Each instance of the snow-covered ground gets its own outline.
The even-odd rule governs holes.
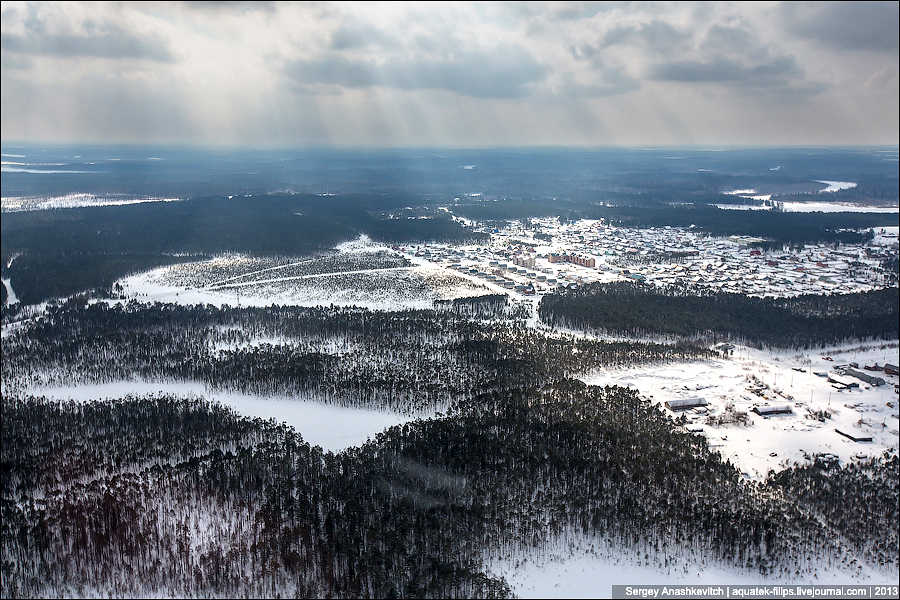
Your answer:
[[[0,211],[5,212],[12,212],[42,210],[66,208],[103,206],[117,206],[151,202],[170,202],[179,201],[179,198],[169,198],[146,196],[130,196],[121,194],[99,195],[84,193],[72,193],[60,196],[34,196],[4,197],[0,198]],[[77,173],[82,171],[59,171]],[[33,171],[44,173],[48,171]]]
[[[7,293],[7,297],[6,304],[11,305],[17,303],[18,299],[14,292],[9,278],[2,278],[0,281],[6,289]]]
[[[855,212],[878,213],[896,213],[900,212],[900,208],[896,207],[884,207],[859,205],[844,203],[822,202],[811,202],[795,201],[793,202],[779,202],[778,204],[784,212]]]
[[[881,213],[900,213],[899,207],[869,206],[846,203],[839,203],[797,200],[799,201],[791,201],[777,202],[778,207],[785,212],[858,212]],[[856,182],[851,182],[824,180],[816,180],[816,183],[827,185],[817,193],[832,193],[857,187]],[[723,191],[722,194],[737,196],[748,199],[767,201],[771,200],[773,194],[760,194],[753,188]],[[770,210],[772,206],[748,204],[714,204],[717,208],[729,210]]]
[[[186,304],[198,304],[258,306],[281,305],[314,306],[325,305],[368,307],[377,310],[420,309],[432,307],[434,300],[487,294],[486,288],[465,278],[456,276],[438,267],[430,266],[362,270],[276,278],[247,282],[233,282],[211,288],[187,288],[172,282],[170,276],[175,269],[188,268],[195,262],[156,269],[120,280],[126,298],[149,302],[159,301]]]
[[[268,306],[273,304],[307,306],[329,305],[366,307],[378,310],[417,309],[432,308],[434,300],[483,295],[489,292],[488,288],[476,280],[456,274],[426,261],[413,261],[412,266],[377,267],[295,275],[286,275],[286,270],[318,259],[285,260],[273,266],[248,256],[230,255],[202,261],[165,266],[119,280],[126,298],[151,302],[155,301],[194,304]],[[335,248],[338,258],[369,254],[388,253],[400,259],[400,255],[384,245],[372,242],[367,236],[362,235],[357,239],[342,243]],[[202,283],[204,272],[228,273],[228,277],[217,277]]]
[[[280,396],[260,396],[212,389],[199,382],[151,382],[139,380],[97,384],[85,384],[55,387],[37,387],[28,391],[32,394],[41,395],[60,400],[71,399],[83,402],[106,398],[120,398],[125,396],[167,393],[182,396],[201,396],[233,408],[238,413],[246,416],[277,420],[292,426],[310,445],[318,445],[326,450],[335,452],[364,443],[370,437],[387,428],[407,422],[416,418],[395,413],[358,408],[349,408]]]
[[[825,180],[816,180],[817,183],[821,183],[827,186],[823,189],[819,190],[819,193],[827,193],[856,188],[858,183],[853,182],[849,182]]]
[[[772,206],[762,205],[738,204],[713,204],[713,206],[723,210],[771,210]]]
[[[750,477],[763,479],[770,469],[779,470],[797,463],[804,464],[812,454],[832,453],[843,462],[881,454],[886,448],[898,449],[898,399],[892,388],[899,378],[879,372],[864,372],[884,378],[887,383],[876,388],[859,381],[859,389],[838,391],[826,379],[813,373],[828,373],[836,365],[858,362],[860,367],[876,362],[898,364],[898,341],[848,345],[814,351],[762,351],[739,346],[732,358],[603,371],[583,377],[584,382],[595,385],[619,385],[638,389],[642,394],[660,404],[673,399],[702,398],[710,404],[706,407],[671,414],[675,416],[683,414],[688,418],[687,429],[707,437],[709,444]],[[707,417],[722,414],[730,403],[735,410],[747,413],[751,425],[708,425]],[[759,416],[750,411],[756,405],[789,405],[793,412],[788,415]],[[854,435],[873,437],[873,442],[855,442],[837,433],[835,428]],[[827,411],[831,416],[823,421],[813,418],[807,411]],[[758,395],[749,390],[767,385]]]
[[[836,584],[859,583],[884,584],[896,578],[896,574],[885,573],[865,567],[861,573],[853,573],[834,568],[817,573],[817,577],[796,577],[783,581],[754,572],[722,564],[705,563],[702,557],[686,553],[676,564],[666,568],[659,566],[660,561],[652,552],[647,556],[642,552],[611,545],[606,541],[584,536],[571,536],[558,539],[540,548],[508,552],[511,556],[502,558],[486,557],[487,572],[504,578],[520,598],[610,598],[613,585],[679,585],[804,584]]]
[[[888,246],[897,245],[900,234],[900,226],[895,227],[881,227],[869,228],[875,235],[871,243],[874,245],[883,246]]]
[[[868,206],[844,203],[803,201],[796,201],[784,202],[778,201],[777,205],[783,212],[823,212],[827,213],[840,212],[886,213],[887,214],[900,212],[899,207]],[[741,204],[713,204],[712,206],[725,210],[772,210],[773,206],[767,205]],[[745,196],[746,199],[769,200],[771,196],[764,195],[760,196]]]

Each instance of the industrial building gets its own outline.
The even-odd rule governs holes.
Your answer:
[[[674,399],[665,402],[665,407],[673,411],[682,411],[700,407],[708,406],[708,402],[704,398],[694,397],[696,398]]]
[[[789,405],[784,404],[780,405],[776,405],[754,406],[751,410],[758,415],[762,416],[766,416],[782,414],[792,414],[793,412],[792,408]]]

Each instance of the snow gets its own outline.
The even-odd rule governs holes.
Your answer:
[[[68,208],[102,206],[119,206],[151,202],[171,202],[180,201],[180,198],[145,197],[137,197],[119,194],[105,195],[97,195],[86,193],[72,193],[59,196],[24,196],[2,197],[0,201],[0,211],[5,212],[12,212]]]
[[[413,267],[391,267],[387,268],[379,268],[355,270],[292,276],[264,279],[259,279],[251,281],[224,283],[220,285],[210,286],[211,289],[220,289],[251,286],[270,283],[275,283],[329,277],[378,273],[383,273],[397,271],[405,271],[413,269]]]
[[[896,213],[900,212],[900,207],[883,207],[859,205],[844,203],[822,202],[809,202],[796,201],[792,202],[779,202],[778,205],[786,212],[856,212],[879,213]]]
[[[340,252],[355,253],[372,253],[385,251],[390,249],[386,245],[374,242],[367,234],[360,234],[357,238],[339,244],[334,248]]]
[[[887,207],[869,206],[844,203],[795,201],[783,202],[779,201],[776,205],[785,212],[855,212],[878,213],[900,213],[900,207]],[[717,207],[724,210],[770,210],[774,207],[767,205],[737,204],[712,204]],[[742,196],[740,197],[749,199],[767,201],[771,199],[771,194],[764,195]]]
[[[9,173],[49,174],[79,174],[96,173],[96,171],[63,169],[38,169],[23,167],[4,165],[0,166],[0,172]]]
[[[876,388],[862,382],[857,390],[838,391],[823,377],[816,376],[814,372],[829,372],[835,365],[856,362],[862,367],[873,362],[898,364],[900,343],[890,342],[850,345],[815,351],[764,351],[738,346],[732,358],[698,361],[597,372],[581,378],[591,385],[618,385],[638,389],[643,395],[660,404],[672,399],[700,397],[710,402],[708,408],[669,414],[674,417],[684,414],[690,421],[688,427],[701,428],[710,445],[750,477],[763,480],[770,469],[778,470],[797,464],[804,464],[813,454],[832,453],[845,463],[859,457],[879,456],[886,448],[898,449],[898,408],[893,386],[899,378],[879,372],[869,373],[887,380],[886,384]],[[731,425],[706,425],[707,409],[710,415],[721,415],[730,402],[736,410],[748,413],[751,426]],[[794,414],[763,417],[749,412],[754,405],[789,404]],[[872,443],[856,443],[836,433],[835,429],[872,437]],[[768,386],[765,399],[748,391],[753,385],[752,376]],[[807,410],[829,412],[832,417],[823,422],[808,416]],[[826,361],[823,356],[832,356],[833,361]]]
[[[826,180],[816,180],[817,183],[825,184],[827,187],[818,191],[821,193],[827,193],[850,189],[857,187],[857,183],[853,182],[834,181]]]
[[[16,303],[19,301],[12,288],[11,283],[9,277],[0,279],[7,292],[7,305],[11,305]]]
[[[837,569],[819,572],[817,578],[806,576],[782,581],[772,577],[765,577],[756,572],[723,564],[711,563],[685,552],[676,565],[668,569],[658,566],[662,558],[651,552],[646,558],[643,552],[611,544],[603,540],[582,535],[556,539],[538,548],[511,552],[516,558],[486,558],[487,572],[504,578],[519,598],[612,598],[612,585],[692,585],[791,584],[835,584],[860,583],[883,584],[895,578],[897,574],[888,574],[869,568],[858,574]]]
[[[761,210],[763,211],[772,209],[772,206],[760,205],[734,204],[712,204],[720,209],[727,210]]]
[[[258,306],[283,305],[308,306],[356,306],[379,310],[421,309],[432,308],[434,300],[482,295],[488,291],[486,287],[432,265],[426,266],[362,270],[276,278],[247,282],[233,282],[211,288],[189,288],[173,283],[169,274],[199,263],[185,263],[159,268],[119,280],[126,298],[149,302],[159,301],[186,304],[197,304]]]
[[[277,420],[291,426],[311,445],[319,445],[325,450],[335,452],[364,443],[367,439],[383,430],[429,414],[413,417],[391,412],[360,408],[351,408],[280,396],[264,396],[212,389],[199,382],[153,382],[137,380],[97,384],[82,384],[67,386],[38,387],[31,389],[29,393],[60,400],[71,399],[84,402],[105,398],[120,398],[127,395],[172,394],[183,396],[203,397],[230,407],[243,416]]]
[[[878,246],[890,246],[897,245],[900,234],[900,226],[893,227],[876,227],[870,229],[875,235],[871,243]]]
[[[356,306],[379,310],[420,309],[432,308],[434,300],[483,295],[489,290],[482,282],[449,271],[428,261],[413,260],[413,266],[405,266],[344,270],[296,275],[247,279],[266,272],[278,275],[277,271],[316,261],[322,258],[276,259],[284,263],[271,266],[272,262],[238,254],[221,256],[208,260],[165,266],[118,280],[127,299],[151,302],[157,301],[190,304],[269,306],[273,304],[303,306]],[[355,239],[337,245],[338,256],[387,253],[399,258],[398,253],[363,234]],[[204,280],[203,273],[218,273],[214,281]]]

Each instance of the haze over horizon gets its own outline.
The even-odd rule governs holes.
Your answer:
[[[240,3],[66,4],[10,2],[2,6],[2,139],[36,143],[177,144],[200,146],[358,146],[362,147],[651,146],[898,145],[898,3],[760,4],[498,3],[470,4],[324,4]]]

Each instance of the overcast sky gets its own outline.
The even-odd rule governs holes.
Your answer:
[[[519,3],[436,4],[126,3],[104,4],[2,2],[2,140],[92,142],[131,142],[269,146],[344,145],[402,146],[615,145],[723,144],[728,145],[828,144],[898,144],[898,2],[867,4]]]

